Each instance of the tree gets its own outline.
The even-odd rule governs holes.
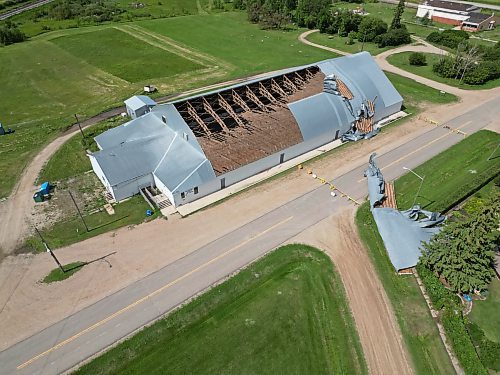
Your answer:
[[[411,38],[405,26],[401,24],[401,28],[397,29],[391,29],[386,33],[381,35],[376,38],[377,43],[380,48],[388,46],[398,46],[404,44],[411,43]]]
[[[420,260],[422,264],[446,279],[452,290],[460,293],[486,289],[494,275],[493,267],[495,258],[494,249],[499,240],[500,204],[500,195],[497,194],[482,210],[462,221],[447,222],[439,233],[432,237],[429,242],[423,244],[423,251]]]
[[[358,33],[360,41],[365,42],[370,42],[374,41],[377,36],[386,33],[388,29],[388,25],[382,20],[378,18],[367,16],[365,16],[361,21],[358,28]]]
[[[401,22],[401,18],[403,14],[405,6],[405,4],[404,0],[400,0],[396,8],[393,19],[391,23],[390,30],[400,29],[402,27]]]
[[[409,57],[409,61],[410,65],[419,66],[425,66],[426,64],[426,57],[424,53],[418,52],[412,52]]]

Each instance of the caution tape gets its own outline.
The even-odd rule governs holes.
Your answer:
[[[360,203],[350,196],[342,191],[337,187],[325,179],[320,177],[319,177],[311,171],[310,170],[306,173],[311,174],[313,178],[318,180],[323,184],[329,185],[331,191],[338,191],[341,197],[344,197],[351,201],[357,205],[360,205]]]
[[[467,133],[461,130],[453,128],[448,125],[442,125],[442,127],[451,131],[452,132],[463,135],[465,138],[468,134]],[[423,121],[429,123],[433,125],[440,126],[440,123],[434,120],[421,116],[418,117],[418,118]]]

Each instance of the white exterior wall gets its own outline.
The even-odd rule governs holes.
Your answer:
[[[426,16],[427,13],[429,20],[433,17],[437,17],[451,19],[459,21],[463,21],[469,18],[469,15],[465,12],[453,11],[453,10],[438,8],[426,5],[419,5],[418,7],[416,16],[421,18]]]
[[[172,193],[162,182],[160,179],[158,179],[156,175],[153,175],[155,184],[158,189],[164,194],[165,194],[173,205],[176,206],[173,194]]]
[[[106,177],[95,157],[91,155],[88,155],[89,158],[94,172],[102,183],[105,186],[106,190],[112,194],[114,199],[116,200],[112,186],[111,186]]]

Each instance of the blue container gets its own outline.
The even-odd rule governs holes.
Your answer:
[[[146,209],[146,216],[149,216],[147,217],[152,216],[152,211],[148,209],[147,211]]]
[[[41,186],[39,192],[44,195],[48,195],[50,192],[50,186],[49,182],[44,182]]]

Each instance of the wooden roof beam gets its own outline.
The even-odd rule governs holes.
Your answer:
[[[268,110],[267,108],[260,100],[251,89],[247,86],[246,89],[246,93],[247,97],[255,103],[262,111],[267,112],[268,112]]]
[[[226,133],[229,133],[229,130],[223,121],[210,104],[206,99],[207,98],[203,97],[203,106],[206,112],[208,112],[221,127]]]
[[[274,79],[271,79],[271,86],[272,90],[283,97],[287,97],[288,95]]]
[[[198,114],[195,108],[193,107],[189,101],[187,103],[186,101],[188,112],[188,113],[197,123],[205,132],[208,136],[211,136],[211,132],[206,124],[201,118]]]
[[[242,121],[237,115],[234,111],[230,104],[225,100],[223,96],[219,93],[218,96],[218,101],[220,106],[225,109],[228,114],[232,117],[239,126],[244,126],[243,122]]]
[[[235,90],[232,90],[232,94],[234,102],[238,104],[244,111],[251,111],[247,104]]]
[[[259,82],[259,92],[269,100],[273,103],[276,104],[278,103],[277,99],[271,94],[261,82]]]

